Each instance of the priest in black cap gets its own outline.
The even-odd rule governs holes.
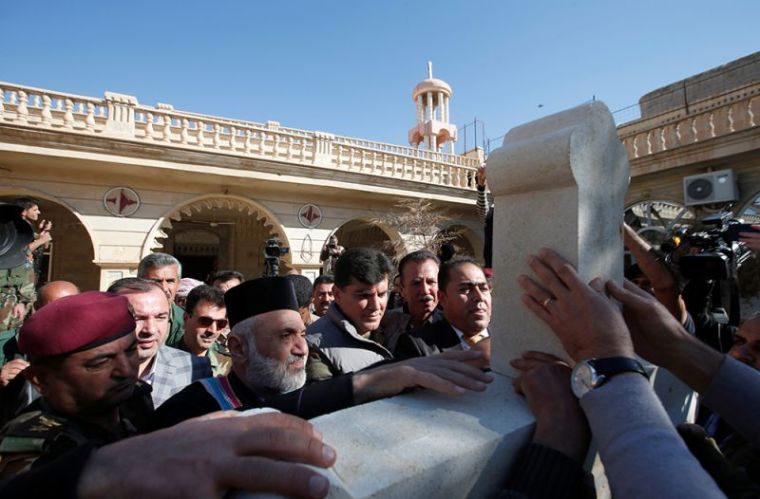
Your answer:
[[[409,388],[422,387],[454,395],[470,390],[483,391],[492,378],[463,361],[477,360],[479,352],[453,352],[394,363],[386,363],[358,372],[307,385],[305,370],[308,353],[304,324],[298,311],[298,305],[291,282],[284,277],[268,277],[248,281],[229,290],[225,295],[228,317],[232,330],[227,341],[232,359],[232,366],[229,375],[201,380],[190,385],[164,403],[154,414],[153,428],[161,428],[171,426],[187,419],[216,411],[269,407],[305,418],[311,418],[369,401],[398,394]]]

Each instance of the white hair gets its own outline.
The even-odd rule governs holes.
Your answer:
[[[261,389],[267,391],[271,391],[281,394],[296,390],[304,386],[306,381],[306,374],[305,367],[294,374],[289,373],[289,365],[299,360],[303,360],[303,356],[290,354],[284,363],[259,353],[256,346],[256,336],[255,332],[258,326],[257,317],[251,317],[240,322],[233,326],[231,333],[248,344],[248,355],[243,382],[252,389]]]

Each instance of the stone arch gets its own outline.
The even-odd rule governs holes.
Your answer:
[[[641,199],[627,204],[624,211],[624,221],[657,248],[669,234],[682,227],[693,225],[697,220],[694,210],[678,201],[663,199]]]
[[[31,197],[38,200],[42,214],[41,218],[53,221],[53,243],[50,251],[46,252],[45,266],[40,276],[40,284],[52,280],[64,280],[73,282],[83,290],[98,290],[100,282],[100,267],[95,264],[95,246],[91,228],[81,213],[64,200],[42,191],[11,185],[0,186],[0,201],[12,202],[19,197]]]
[[[263,271],[263,247],[267,239],[277,236],[282,246],[290,246],[287,234],[282,225],[272,212],[256,201],[240,196],[216,194],[200,196],[184,201],[170,209],[154,223],[142,247],[142,257],[157,249],[172,252],[182,261],[188,271],[182,271],[186,276],[204,280],[207,275],[192,275],[208,267],[208,271],[233,269],[242,271],[248,278],[258,277]],[[291,253],[282,257],[281,274],[292,268]]]
[[[364,246],[374,248],[383,251],[391,257],[400,249],[405,250],[404,240],[400,233],[393,227],[385,223],[378,221],[359,217],[346,220],[330,233],[328,237],[334,235],[338,237],[339,244],[347,248]]]

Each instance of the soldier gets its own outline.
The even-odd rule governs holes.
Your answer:
[[[0,208],[0,364],[4,365],[13,360],[17,355],[15,348],[16,331],[21,325],[28,314],[36,298],[33,267],[29,259],[28,245],[33,240],[33,228],[21,216],[22,208],[4,203]]]
[[[97,447],[113,442],[137,431],[121,414],[128,406],[134,411],[133,402],[139,402],[138,412],[151,407],[142,386],[136,393],[138,360],[134,321],[126,297],[100,292],[89,292],[63,298],[46,306],[33,315],[21,329],[19,336],[19,347],[31,363],[24,374],[41,394],[24,412],[5,426],[0,434],[0,480],[28,469],[40,467],[85,445]]]
[[[52,241],[51,228],[52,230],[52,222],[44,219],[40,220],[41,210],[40,212],[39,203],[36,199],[28,197],[22,197],[15,200],[15,204],[22,209],[21,216],[33,227],[38,226],[39,232],[34,232],[34,240],[28,246],[28,257],[34,268],[35,283],[39,283],[42,270],[42,265],[45,251],[49,246]]]

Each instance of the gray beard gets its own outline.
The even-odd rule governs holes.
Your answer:
[[[252,344],[254,342],[249,342],[249,353],[247,366],[245,372],[245,382],[249,387],[261,389],[278,393],[287,393],[298,389],[304,386],[306,381],[306,375],[305,368],[294,374],[289,373],[287,365],[301,358],[293,355],[289,356],[286,363],[282,364],[271,358],[261,355]]]

